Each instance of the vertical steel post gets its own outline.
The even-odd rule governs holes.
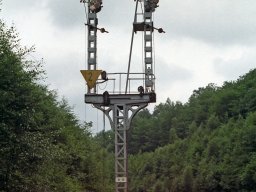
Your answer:
[[[116,192],[127,192],[128,190],[128,182],[127,177],[128,179],[127,170],[127,127],[128,114],[127,112],[126,105],[124,104],[117,104],[115,105],[114,106],[113,117],[115,136],[115,178]]]
[[[111,127],[114,131],[115,135],[115,192],[128,192],[128,165],[127,144],[127,131],[130,129],[132,120],[137,113],[148,105],[148,103],[154,102],[156,101],[151,101],[149,95],[146,95],[142,97],[139,95],[110,95],[110,104],[106,107],[101,104],[93,104],[96,108],[104,112],[104,113],[108,118],[110,122]],[[87,102],[91,103],[89,100],[93,99],[93,102],[95,102],[94,96],[90,95],[91,99],[88,98]],[[112,113],[112,116],[109,114]]]
[[[87,37],[88,43],[88,53],[87,57],[88,61],[87,69],[90,70],[96,70],[97,68],[97,28],[98,22],[97,15],[96,13],[91,11],[88,6],[88,25],[88,39]],[[96,93],[96,89],[94,86],[94,88],[90,90],[88,87],[88,93]],[[89,7],[89,4],[88,5]]]
[[[145,59],[144,57],[145,67],[145,82],[146,92],[149,92],[154,91],[154,82],[153,63],[153,47],[152,38],[153,40],[152,34],[154,29],[153,28],[152,14],[152,10],[149,10],[145,7],[149,6],[147,4],[150,2],[146,1],[144,4],[144,53]]]

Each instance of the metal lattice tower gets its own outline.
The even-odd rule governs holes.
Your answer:
[[[86,25],[88,26],[88,59],[87,70],[80,70],[87,83],[88,90],[85,96],[85,103],[92,105],[103,112],[109,119],[111,127],[115,133],[115,192],[128,192],[128,175],[127,136],[127,132],[130,128],[133,117],[142,109],[146,107],[150,103],[156,102],[155,85],[155,77],[153,71],[153,33],[156,28],[160,33],[165,31],[160,28],[158,29],[153,26],[152,14],[157,6],[159,0],[136,0],[135,16],[134,20],[130,54],[128,72],[126,73],[109,73],[97,69],[97,29],[101,32],[108,32],[103,28],[98,28],[98,23],[97,14],[101,9],[102,0],[88,0],[84,1],[82,0],[83,3],[88,3],[88,20]],[[144,32],[144,53],[145,57],[144,60],[145,68],[143,73],[129,73],[132,52],[133,38],[134,34],[138,32]],[[98,84],[101,84],[107,81],[114,81],[114,90],[112,92],[104,91],[103,93],[97,92],[97,88]],[[127,91],[127,87],[132,87],[131,81],[138,80],[140,85],[135,92]],[[139,1],[144,4],[144,8],[142,21],[138,21],[138,16],[143,13],[138,13],[137,9]],[[127,75],[126,82],[126,88],[123,93],[121,89],[122,81],[122,75]],[[113,76],[117,75],[119,78],[119,86],[115,84],[116,80]],[[140,75],[143,77],[132,77],[132,75]],[[120,88],[115,92],[115,86]]]
[[[146,12],[145,10],[144,15],[144,46],[145,64],[145,81],[146,91],[150,91],[154,90],[154,82],[153,65],[153,46],[152,39],[153,28],[150,26],[153,26],[152,16],[152,12]]]
[[[88,19],[88,55],[87,53],[88,70],[96,70],[97,62],[97,26],[98,22],[97,15],[94,11],[93,13],[89,8]],[[96,92],[95,86],[92,91],[92,92],[97,93]],[[89,92],[91,92],[91,91],[92,90],[88,89]]]
[[[116,188],[125,190],[127,188],[127,144],[126,146],[127,140],[127,135],[126,129],[127,131],[127,123],[125,122],[127,118],[127,114],[126,107],[128,106],[119,104],[119,105],[114,106],[114,111],[113,116],[115,129],[115,157],[116,161],[115,165],[116,175]]]

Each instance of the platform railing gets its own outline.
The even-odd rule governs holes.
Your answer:
[[[104,80],[100,78],[97,80],[96,87],[96,93],[99,94],[104,93],[102,92],[108,91],[110,95],[111,94],[125,94],[125,89],[127,77],[127,73],[121,73],[123,72],[119,73],[107,73],[107,80]],[[145,90],[145,73],[131,73],[129,74],[128,83],[128,90],[126,94],[139,94],[138,87],[142,86]],[[155,79],[155,78],[152,74],[154,81]]]

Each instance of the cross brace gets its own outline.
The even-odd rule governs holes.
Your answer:
[[[133,117],[142,109],[146,107],[148,103],[155,102],[155,94],[151,93],[142,95],[137,94],[131,95],[132,94],[118,95],[109,95],[109,101],[107,107],[104,103],[104,99],[103,95],[97,95],[85,94],[85,103],[91,103],[97,108],[102,111],[108,118],[110,122],[111,127],[115,133],[115,192],[128,192],[128,172],[127,141],[127,132],[130,128]]]

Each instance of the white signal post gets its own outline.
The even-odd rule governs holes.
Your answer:
[[[134,0],[136,4],[135,9],[131,46],[129,60],[128,73],[108,73],[102,70],[97,69],[97,32],[98,30],[103,33],[109,33],[103,28],[98,28],[98,22],[97,13],[102,9],[102,0],[81,0],[82,3],[87,3],[88,15],[88,19],[86,25],[88,29],[87,70],[80,70],[87,83],[87,92],[85,95],[85,103],[92,105],[103,112],[109,120],[111,127],[115,134],[115,192],[128,192],[128,173],[127,136],[127,132],[130,128],[133,117],[142,109],[146,107],[150,103],[156,103],[155,82],[155,78],[153,70],[153,33],[155,29],[160,33],[164,32],[162,28],[158,29],[153,26],[153,21],[152,14],[158,6],[159,0]],[[145,65],[144,72],[138,73],[130,73],[130,63],[132,54],[133,38],[134,34],[138,32],[144,32],[144,63]],[[113,82],[112,90],[105,90],[101,92],[98,92],[97,86],[106,82]],[[122,90],[122,77],[126,75],[126,85],[125,90]],[[139,13],[137,9],[139,2],[143,4],[143,12]],[[127,89],[134,87],[133,83],[140,86],[136,90]],[[138,16],[142,14],[143,15],[142,20],[138,22]],[[119,87],[118,92],[114,89]],[[118,87],[115,85],[119,83]]]

